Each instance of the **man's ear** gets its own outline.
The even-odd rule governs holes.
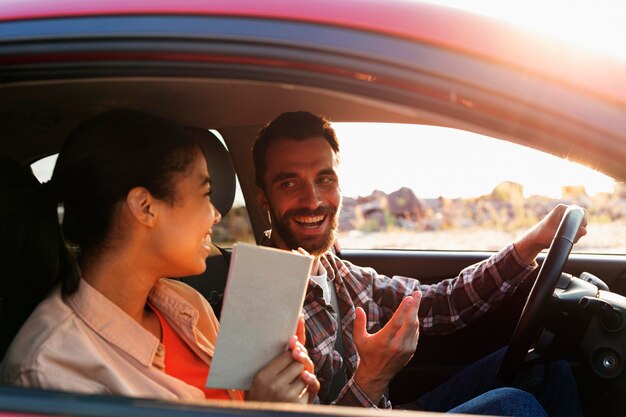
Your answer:
[[[150,227],[154,225],[157,218],[157,201],[145,187],[135,187],[128,192],[126,199],[127,206],[132,216],[140,223]]]
[[[260,187],[256,187],[256,195],[258,204],[260,205],[263,210],[268,211],[269,211],[269,205],[267,196],[264,190],[263,191]]]

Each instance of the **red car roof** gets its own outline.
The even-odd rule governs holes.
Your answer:
[[[407,0],[317,0],[313,1],[271,0],[110,0],[103,1],[67,0],[0,0],[0,22],[44,18],[127,15],[202,15],[280,19],[316,23],[376,32],[402,37],[482,57],[507,65],[515,66],[542,76],[563,82],[604,97],[620,105],[626,105],[626,62],[573,49],[555,41],[550,41],[498,21],[447,7]]]

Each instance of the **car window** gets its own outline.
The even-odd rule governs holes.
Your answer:
[[[340,221],[339,244],[344,249],[378,248],[440,250],[497,250],[509,243],[541,218],[558,203],[576,204],[586,208],[589,219],[588,235],[574,247],[574,251],[592,253],[626,253],[626,186],[594,170],[558,157],[505,141],[459,130],[434,126],[360,123],[333,123],[340,141],[340,179],[344,198]]]

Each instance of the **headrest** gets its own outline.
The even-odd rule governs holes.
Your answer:
[[[228,151],[218,137],[207,129],[195,127],[186,127],[186,131],[198,140],[206,159],[210,176],[212,180],[212,186],[213,192],[211,200],[222,216],[226,215],[232,206],[236,190],[236,177],[234,167]]]

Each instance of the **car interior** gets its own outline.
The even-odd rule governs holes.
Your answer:
[[[27,164],[57,151],[70,130],[88,117],[110,108],[131,108],[155,113],[172,119],[189,128],[193,134],[203,137],[210,172],[219,191],[214,202],[223,215],[230,209],[235,191],[235,170],[240,182],[257,243],[268,226],[266,217],[254,200],[254,182],[250,150],[259,128],[282,111],[304,109],[323,114],[335,121],[366,121],[439,124],[463,128],[468,126],[461,120],[446,119],[426,111],[419,111],[356,95],[309,87],[267,82],[147,78],[128,80],[116,78],[73,81],[53,81],[13,84],[5,87],[0,105],[1,134],[0,151]],[[508,343],[531,288],[532,280],[528,280],[500,310],[488,313],[480,320],[453,334],[445,336],[422,336],[412,362],[397,376],[391,386],[391,398],[394,403],[406,402],[441,382],[465,366]],[[338,255],[359,265],[368,265],[385,274],[421,277],[422,282],[431,283],[455,275],[464,267],[487,257],[490,253],[468,252],[346,250]],[[626,295],[626,271],[623,261],[619,257],[576,255],[570,256],[563,270],[575,276],[590,272],[602,278],[615,293]],[[228,267],[228,251],[216,249],[207,261],[207,271],[200,276],[181,278],[201,291],[219,313]],[[598,402],[598,383],[606,383],[606,378],[591,377],[572,352],[567,352],[583,392],[593,393],[585,401]],[[207,129],[217,129],[224,139],[225,146]],[[533,139],[522,135],[514,140],[532,145]],[[546,146],[555,150],[568,145],[556,141]],[[267,97],[272,97],[272,105],[267,104]]]
[[[265,123],[284,111],[305,110],[321,114],[336,122],[389,122],[445,126],[489,135],[601,167],[618,178],[626,178],[626,167],[618,156],[622,148],[608,139],[614,136],[599,131],[596,121],[587,124],[568,113],[569,93],[559,93],[564,87],[558,84],[553,102],[563,102],[560,112],[546,112],[525,102],[530,100],[520,92],[521,98],[506,97],[484,88],[442,79],[430,85],[435,91],[413,91],[410,97],[394,85],[388,89],[372,84],[361,85],[358,78],[339,84],[326,74],[311,81],[301,74],[285,76],[273,74],[262,80],[251,77],[200,76],[196,68],[174,76],[158,74],[147,76],[145,69],[123,76],[97,72],[92,76],[82,72],[80,77],[35,77],[29,82],[29,72],[22,72],[13,80],[11,72],[5,77],[0,102],[0,152],[27,164],[57,152],[70,131],[83,120],[108,109],[127,108],[153,113],[173,120],[206,139],[209,169],[220,195],[215,198],[219,211],[225,215],[233,203],[236,171],[256,241],[260,243],[264,229],[268,228],[267,218],[255,201],[254,179],[250,149],[258,131]],[[453,334],[444,336],[422,336],[412,361],[393,381],[390,394],[392,402],[399,404],[413,399],[469,364],[509,343],[534,281],[530,278],[500,310],[488,313],[480,320]],[[464,267],[488,257],[490,252],[461,251],[338,250],[338,255],[358,265],[368,265],[385,274],[418,277],[426,284],[456,275]],[[585,360],[604,361],[603,350],[626,346],[622,339],[623,329],[608,332],[597,322],[598,340],[608,341],[599,347],[589,343],[591,351],[581,357],[572,349],[557,349],[555,354],[566,355],[575,371],[583,398],[589,408],[597,411],[606,398],[613,398],[625,378],[599,374]],[[562,271],[577,277],[587,272],[601,278],[615,294],[626,296],[626,267],[622,256],[571,254]],[[200,276],[180,278],[202,292],[219,313],[228,267],[228,251],[217,248],[207,261],[207,271]],[[581,335],[570,332],[559,343],[570,348],[580,341]],[[447,99],[446,87],[453,84],[466,101]],[[216,129],[224,139],[224,147],[208,129]],[[597,108],[594,102],[578,113]],[[619,299],[612,306],[622,312]],[[600,313],[586,315],[599,321]],[[442,90],[446,98],[438,100]],[[394,161],[376,161],[382,164]]]

